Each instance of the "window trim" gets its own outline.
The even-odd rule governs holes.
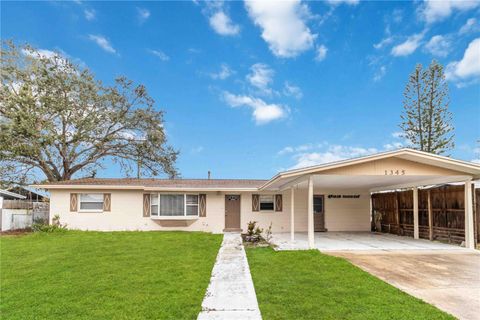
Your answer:
[[[104,209],[104,195],[103,193],[95,192],[85,192],[83,193],[78,193],[78,212],[91,213],[102,213],[104,212],[103,207]],[[102,200],[100,201],[93,201],[96,203],[102,203],[102,205],[101,209],[81,209],[82,200],[82,196],[85,195],[89,195],[87,194],[92,194],[101,195]]]
[[[166,220],[171,219],[171,220],[180,219],[195,219],[199,218],[200,205],[199,201],[200,197],[198,193],[171,192],[160,192],[156,193],[150,193],[150,217],[154,219]],[[183,195],[184,209],[183,215],[175,215],[171,216],[161,215],[160,210],[161,199],[161,195]],[[155,215],[152,214],[152,195],[157,195],[158,202],[157,203],[158,209],[158,213]],[[196,215],[187,215],[187,206],[197,206]],[[187,196],[190,195],[197,196],[197,204],[187,204]]]
[[[270,213],[275,212],[276,206],[275,198],[275,194],[259,194],[259,210],[257,211],[265,213]],[[264,196],[271,196],[272,198],[273,208],[270,210],[261,209],[261,203],[262,205],[261,197]]]

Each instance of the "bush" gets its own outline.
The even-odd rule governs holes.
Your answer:
[[[271,222],[268,228],[267,228],[265,232],[265,236],[264,238],[266,242],[270,243],[270,242],[272,238],[272,224]]]
[[[43,232],[47,233],[58,232],[63,232],[67,230],[67,226],[66,224],[62,225],[60,222],[60,218],[59,215],[55,215],[52,219],[52,224],[48,224],[48,222],[43,219],[36,219],[32,225],[32,230],[35,232]]]
[[[263,231],[263,229],[262,229],[256,225],[258,223],[255,221],[249,221],[247,225],[247,232],[244,238],[246,240],[245,241],[254,243],[259,241],[263,239],[261,235]]]

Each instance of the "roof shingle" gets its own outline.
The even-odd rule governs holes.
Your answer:
[[[176,179],[134,178],[83,178],[66,181],[61,181],[41,184],[47,188],[52,185],[78,186],[81,185],[104,186],[137,186],[141,187],[178,188],[257,188],[261,186],[269,180],[245,179]]]

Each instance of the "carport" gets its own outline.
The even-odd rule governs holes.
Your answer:
[[[423,239],[414,239],[410,237],[399,236],[385,233],[367,232],[315,232],[314,236],[315,244],[315,248],[323,252],[383,252],[401,252],[420,251],[418,252],[437,251],[471,252],[471,250],[455,245],[431,241]],[[294,241],[291,240],[289,233],[273,233],[271,242],[275,245],[276,250],[305,250],[309,249],[308,240],[308,234],[305,232],[296,232]]]
[[[286,247],[289,240],[292,247],[306,239],[307,247],[312,249],[330,242],[328,232],[369,232],[371,223],[371,193],[392,190],[413,190],[413,240],[430,243],[424,240],[419,240],[419,212],[418,189],[428,186],[451,183],[460,183],[464,185],[465,217],[465,247],[474,249],[474,218],[472,181],[480,178],[480,165],[410,149],[402,149],[369,156],[287,171],[278,174],[260,188],[260,190],[288,192],[290,201],[288,210],[290,214],[290,240],[284,239],[281,241]],[[391,236],[378,241],[401,243],[407,241],[405,237]],[[315,229],[327,231],[326,236],[316,235]],[[352,246],[359,245],[358,236],[356,241],[350,241]],[[343,243],[349,243],[344,239]]]

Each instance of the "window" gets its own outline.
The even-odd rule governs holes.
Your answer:
[[[158,216],[159,212],[159,198],[158,194],[152,194],[151,197],[151,215],[156,216]]]
[[[161,194],[151,194],[150,201],[151,209],[151,216],[169,217],[190,216],[199,216],[199,196],[196,194]]]
[[[185,209],[184,202],[184,194],[160,194],[160,216],[181,216],[185,215],[184,213]]]
[[[199,199],[198,195],[186,195],[186,215],[189,216],[194,216],[198,215],[198,209]]]
[[[84,194],[80,194],[80,211],[103,211],[103,204],[104,198],[103,194],[99,193],[82,193]]]
[[[315,195],[313,199],[313,207],[314,213],[323,213],[324,211],[324,196],[322,195]]]
[[[260,211],[273,211],[274,209],[274,196],[272,195],[260,195]]]

